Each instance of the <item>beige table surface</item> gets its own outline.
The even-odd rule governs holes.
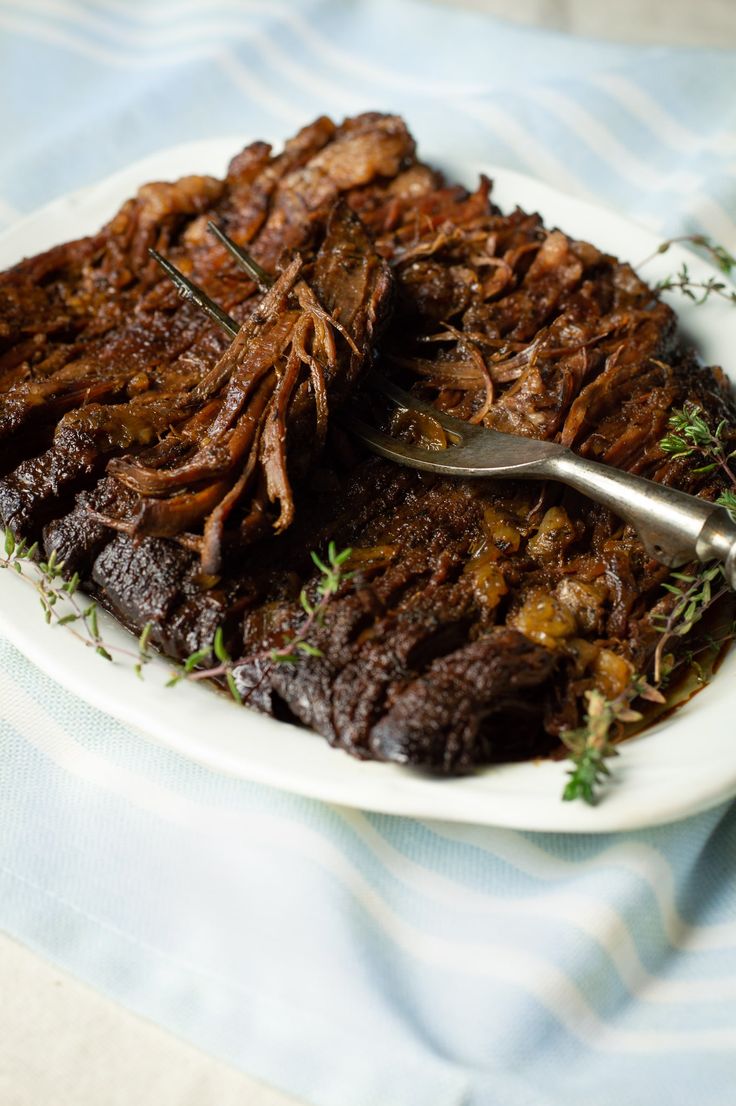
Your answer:
[[[586,36],[612,38],[620,41],[665,44],[736,46],[736,0],[460,0],[434,0],[434,2],[486,11],[528,25],[545,26]]]
[[[12,941],[0,936],[0,1105],[5,1106],[291,1106],[296,1102],[212,1059],[145,1020],[140,1019]]]
[[[0,1106],[294,1106],[295,1101],[212,1059],[155,1026],[131,1014],[13,942],[0,936]],[[480,9],[521,22],[592,36],[606,36],[628,41],[729,46],[736,45],[736,0],[461,0],[432,0]]]

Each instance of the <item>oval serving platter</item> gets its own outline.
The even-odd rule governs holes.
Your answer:
[[[727,657],[712,684],[666,720],[621,746],[611,786],[597,808],[560,801],[565,779],[565,763],[545,761],[492,767],[461,779],[438,780],[392,765],[356,761],[310,732],[239,707],[208,688],[188,683],[166,688],[171,665],[159,658],[147,666],[143,683],[135,677],[131,662],[107,663],[61,627],[50,628],[43,622],[35,593],[10,571],[0,571],[0,632],[59,684],[153,740],[213,770],[333,803],[399,815],[541,831],[602,832],[629,830],[676,820],[708,808],[736,794],[736,742],[732,737],[736,698],[736,650]],[[24,219],[0,236],[0,269],[61,242],[96,231],[143,182],[193,173],[223,174],[230,157],[245,143],[237,137],[193,142],[154,154],[96,185],[65,196]],[[518,206],[540,212],[549,226],[557,226],[637,264],[656,250],[660,237],[616,213],[561,193],[533,179],[471,159],[450,164],[430,154],[426,160],[443,166],[450,177],[472,185],[481,170],[494,179],[493,199],[505,210]],[[723,301],[696,306],[681,298],[672,300],[680,315],[682,328],[706,362],[736,366],[736,310]],[[695,280],[714,275],[715,269],[679,246],[647,263],[642,275],[652,282],[687,263]],[[100,616],[105,641],[129,649],[133,639],[110,617]]]

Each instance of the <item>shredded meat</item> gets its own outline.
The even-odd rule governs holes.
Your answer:
[[[304,261],[296,255],[245,323],[227,351],[190,393],[182,393],[169,406],[169,431],[142,457],[111,459],[106,471],[138,495],[131,513],[127,502],[125,517],[97,516],[115,529],[136,536],[176,537],[186,533],[188,548],[200,548],[203,574],[216,575],[221,569],[223,539],[229,517],[249,497],[238,526],[237,542],[242,545],[267,532],[270,524],[268,503],[279,503],[273,527],[278,534],[293,522],[294,503],[287,461],[287,443],[295,439],[295,468],[304,473],[326,438],[329,408],[352,391],[370,349],[375,327],[385,313],[392,280],[387,266],[377,258],[368,235],[346,206],[338,204],[331,212],[324,237],[313,262],[309,283],[303,275]],[[211,413],[207,422],[198,419],[196,436],[189,433],[185,440],[176,419],[204,409]],[[201,523],[201,538],[190,532]]]

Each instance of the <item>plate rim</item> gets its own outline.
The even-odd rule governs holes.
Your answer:
[[[589,808],[580,803],[563,803],[559,796],[565,779],[566,763],[549,761],[491,767],[459,780],[429,780],[399,766],[357,761],[338,750],[331,749],[325,739],[251,711],[247,717],[265,733],[294,731],[287,748],[295,746],[294,733],[304,745],[305,755],[316,766],[318,777],[303,778],[296,755],[296,766],[254,760],[235,752],[231,743],[214,743],[186,730],[187,717],[215,716],[212,721],[240,731],[238,741],[244,740],[249,725],[243,723],[243,709],[201,687],[181,686],[175,709],[165,708],[163,720],[150,717],[170,669],[165,659],[154,661],[156,675],[147,690],[124,665],[114,669],[134,682],[140,697],[113,694],[126,686],[115,676],[84,682],[89,662],[111,668],[68,634],[71,649],[54,649],[53,631],[38,617],[36,601],[24,603],[20,584],[11,592],[6,584],[15,575],[3,570],[0,574],[0,631],[32,662],[69,691],[153,741],[211,770],[322,801],[401,816],[544,832],[595,833],[623,832],[672,822],[708,810],[736,794],[736,753],[730,773],[690,774],[688,793],[663,797],[643,779],[633,751],[656,736],[663,727],[656,727],[622,745],[617,774],[620,781],[597,807]],[[64,241],[69,239],[61,215],[85,213],[110,197],[111,211],[138,184],[151,179],[154,173],[204,172],[201,161],[225,163],[242,144],[241,137],[225,136],[180,144],[157,151],[95,183],[56,198],[0,232],[0,267],[14,263],[2,261],[7,245],[26,236],[32,242],[56,223]],[[493,178],[496,191],[508,188],[524,207],[524,196],[542,195],[564,213],[571,207],[593,219],[600,218],[655,248],[661,239],[652,230],[610,209],[563,192],[529,176],[475,159],[464,159],[462,178],[482,170]],[[716,270],[680,245],[670,255],[675,265],[682,254],[694,270]],[[121,636],[126,643],[136,640],[108,615],[102,615],[106,635]],[[512,779],[543,781],[544,795],[522,787],[523,795],[517,796]],[[352,766],[347,770],[318,775],[328,755]],[[486,785],[492,774],[495,781],[512,778],[511,786],[499,793]],[[55,238],[31,252],[58,244]],[[656,796],[655,806],[645,801],[648,794]],[[89,215],[95,228],[100,224],[100,217]]]

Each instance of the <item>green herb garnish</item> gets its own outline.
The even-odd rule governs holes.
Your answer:
[[[193,680],[212,679],[224,680],[233,699],[240,703],[256,689],[250,689],[245,696],[239,690],[234,673],[235,669],[246,662],[264,661],[265,667],[260,683],[271,666],[282,664],[296,664],[307,658],[320,658],[322,651],[308,639],[315,627],[323,624],[325,613],[332,599],[354,573],[345,571],[344,567],[351,554],[351,548],[338,552],[334,542],[329,542],[326,562],[313,551],[311,557],[320,574],[315,589],[317,600],[311,602],[305,588],[300,592],[300,604],[306,617],[298,631],[281,645],[250,656],[233,659],[226,647],[223,629],[219,626],[210,648],[197,651],[186,658],[181,669],[171,677],[169,684],[175,684],[185,677]],[[201,667],[204,661],[214,657],[220,664]]]

